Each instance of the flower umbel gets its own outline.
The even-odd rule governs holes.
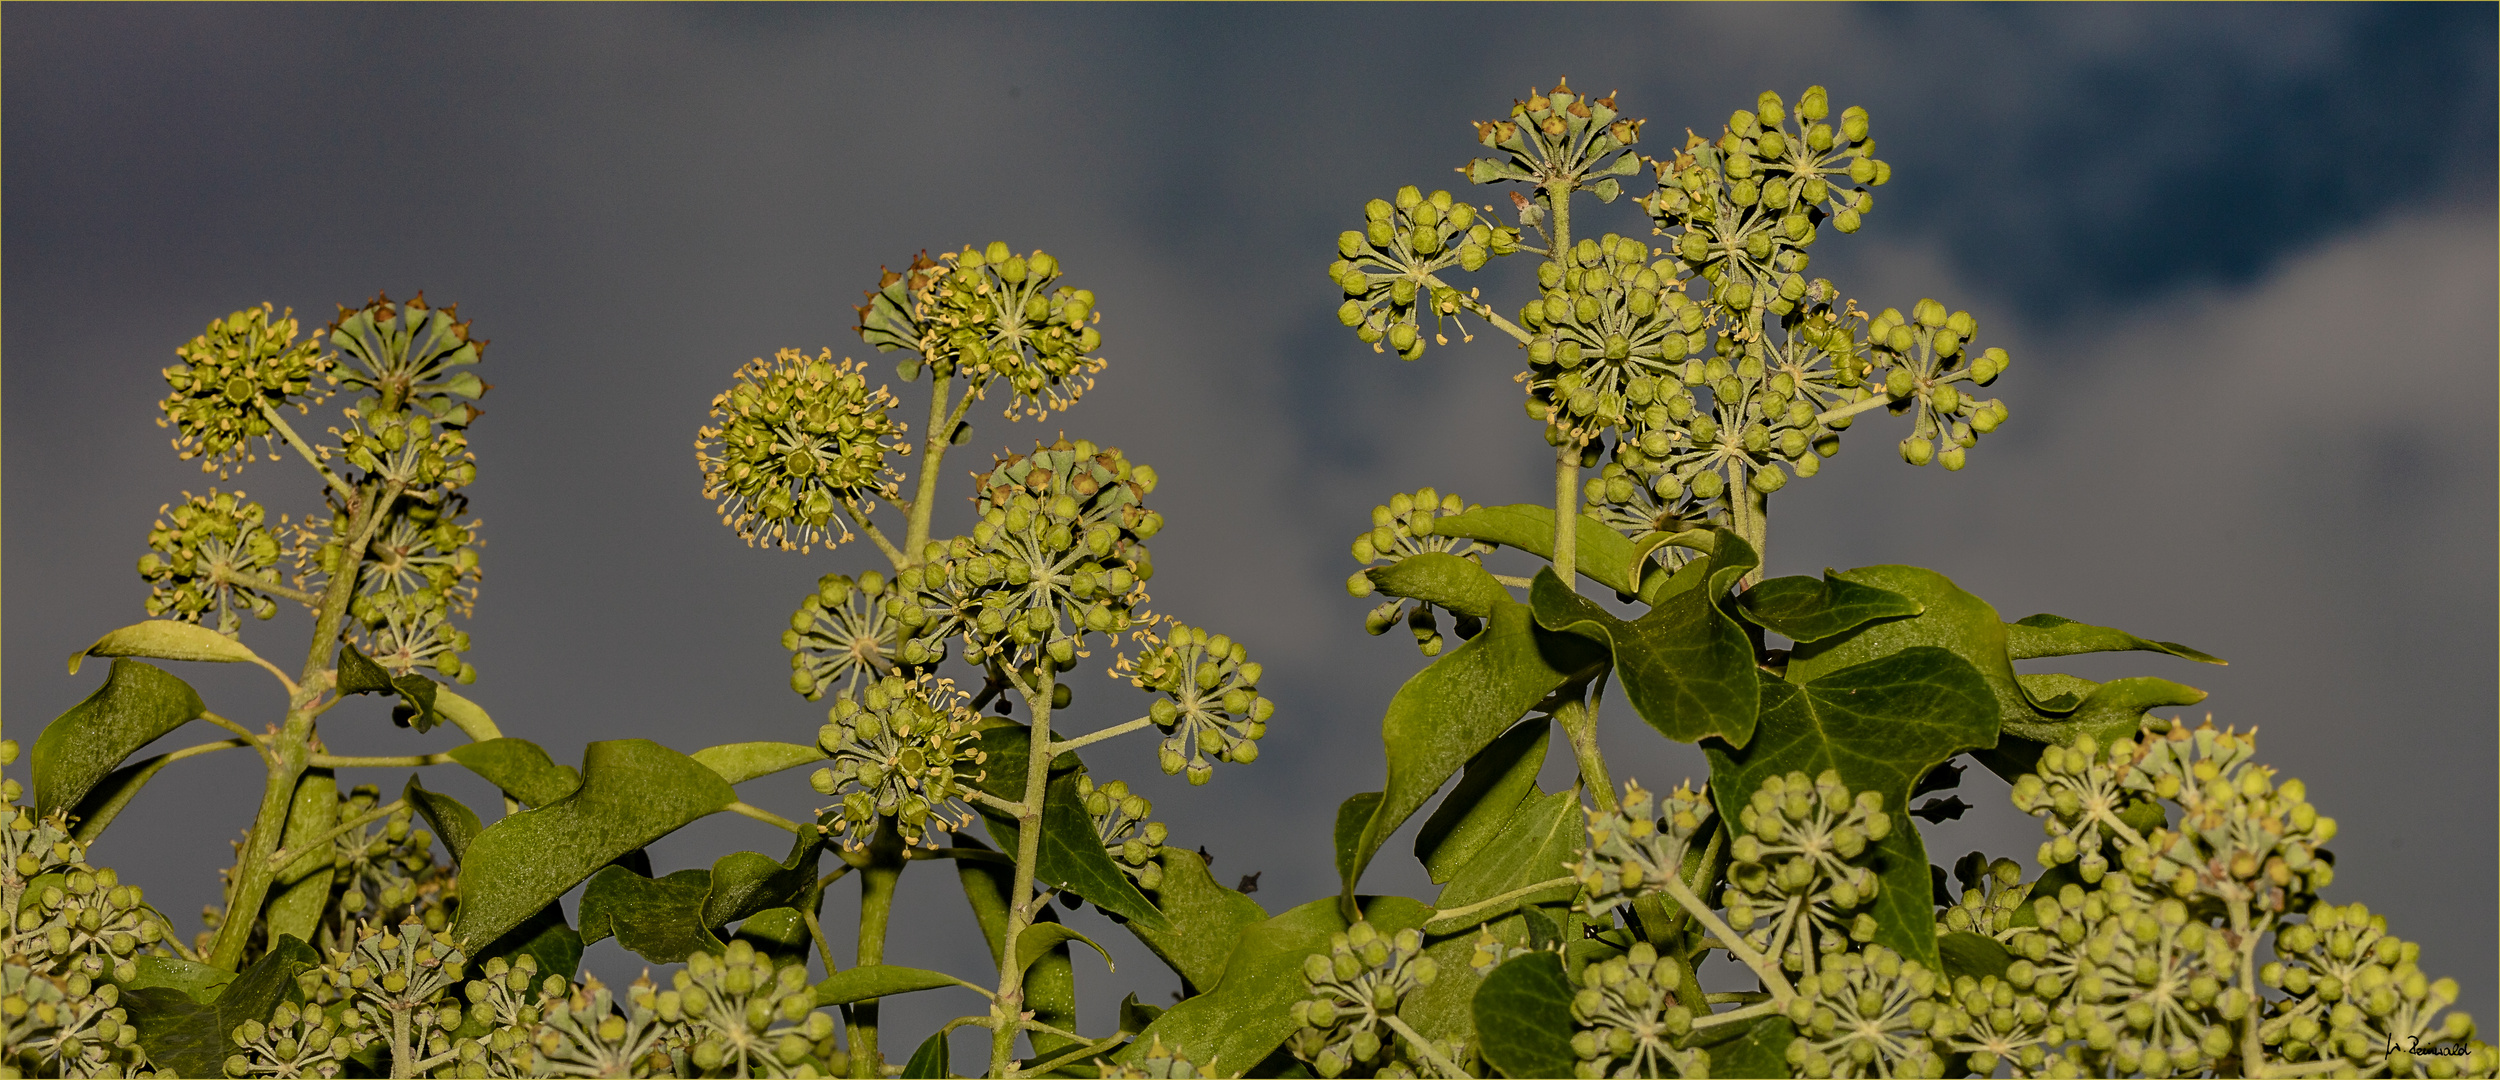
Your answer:
[[[290,311],[279,317],[267,303],[210,322],[203,334],[175,350],[182,363],[163,370],[171,392],[160,404],[159,426],[175,428],[174,445],[183,460],[202,459],[202,470],[227,475],[243,461],[253,460],[245,443],[252,438],[273,439],[277,429],[270,418],[278,408],[292,403],[302,413],[321,396],[311,388],[313,377],[331,368],[316,339],[298,343],[299,324]]]
[[[884,388],[868,389],[862,365],[847,359],[836,363],[829,348],[813,359],[794,349],[782,349],[772,360],[756,359],[736,372],[737,383],[714,398],[710,414],[715,424],[698,430],[698,461],[704,475],[703,497],[716,501],[724,522],[753,544],[771,543],[785,550],[808,551],[819,541],[830,547],[852,536],[835,512],[847,508],[856,514],[863,499],[892,496],[893,480],[884,455],[908,453],[901,424],[886,415],[894,400]]]
[[[838,698],[817,740],[834,763],[813,773],[810,784],[819,794],[841,797],[830,826],[852,848],[867,842],[881,818],[892,818],[906,844],[921,844],[933,820],[940,829],[968,826],[973,815],[963,799],[980,778],[985,758],[966,695],[950,681],[924,675],[914,680],[891,675],[867,686],[859,696]]]
[[[164,506],[148,537],[152,551],[139,559],[138,571],[152,586],[146,609],[152,617],[168,617],[205,624],[213,611],[217,631],[232,636],[239,632],[238,607],[264,620],[275,614],[276,601],[253,587],[264,582],[272,584],[280,549],[277,538],[264,525],[267,511],[258,503],[245,501],[242,491],[221,493],[213,490],[206,497],[186,494],[182,504]]]

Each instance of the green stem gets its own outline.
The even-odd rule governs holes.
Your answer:
[[[409,1010],[394,1003],[391,1010],[393,1023],[391,1048],[392,1054],[392,1077],[396,1080],[415,1076],[413,1054],[410,1045],[411,1016]]]
[[[212,568],[211,577],[212,581],[236,585],[255,591],[309,605],[317,602],[317,598],[312,594],[279,583],[273,580],[254,576],[220,566]]]
[[[422,767],[452,763],[456,760],[448,753],[396,756],[341,756],[315,753],[307,756],[307,766],[322,768],[370,767],[377,768]]]
[[[1555,471],[1555,497],[1556,517],[1553,565],[1556,576],[1566,587],[1576,592],[1576,524],[1579,517],[1579,483],[1577,478],[1581,449],[1576,443],[1567,442],[1557,448]]]
[[[890,820],[881,824],[867,851],[867,864],[861,869],[862,905],[859,928],[857,967],[881,965],[896,884],[905,863],[902,839]],[[851,1039],[854,1077],[867,1080],[881,1076],[882,1057],[879,1051],[879,1002],[874,998],[852,1005]]]
[[[1763,985],[1773,996],[1773,1003],[1783,1004],[1796,994],[1777,965],[1746,943],[1713,912],[1679,879],[1671,877],[1665,881],[1667,892],[1712,934],[1716,936],[1731,955],[1754,972]]]
[[[1692,1028],[1699,1030],[1734,1023],[1777,1012],[1784,1006],[1777,1000],[1764,1000],[1751,1005],[1720,1013],[1715,1013],[1695,1018]]]
[[[1599,812],[1612,812],[1617,806],[1616,795],[1598,742],[1596,730],[1597,710],[1594,698],[1603,692],[1602,686],[1593,688],[1590,700],[1566,702],[1554,711],[1554,719],[1563,727],[1577,761],[1583,785],[1589,789]]]
[[[1019,938],[1037,912],[1033,888],[1049,769],[1056,750],[1050,739],[1051,703],[1056,675],[1046,659],[1039,666],[1041,677],[1030,687],[1011,670],[1007,674],[1033,715],[1030,737],[1024,798],[1018,813],[1018,846],[1006,928],[1001,942],[998,997],[992,1011],[993,1038],[989,1076],[1008,1077],[1013,1066],[1012,1054],[1024,1004],[1023,973],[1017,962]]]
[[[264,417],[291,447],[295,449],[308,465],[317,471],[329,487],[343,498],[352,501],[359,493],[328,468],[305,440],[301,438],[283,418],[279,410],[264,399],[258,403]]]
[[[1574,883],[1577,878],[1567,875],[1521,887],[1478,902],[1452,909],[1432,911],[1428,921],[1436,922],[1473,915],[1478,912],[1497,908],[1507,904],[1513,904],[1522,898],[1544,890]]]
[[[869,517],[850,501],[846,499],[841,502],[843,510],[870,540],[886,555],[890,562],[899,571],[908,567],[909,563],[907,556],[886,538]]]
[[[405,808],[407,804],[404,799],[376,807],[367,813],[349,821],[335,826],[322,833],[289,848],[282,848],[272,853],[269,860],[274,866],[282,866],[305,853],[319,848],[354,830],[384,819]]]
[[[731,803],[726,809],[730,811],[765,823],[795,834],[801,832],[801,825],[764,809],[740,801]]]
[[[1419,1034],[1395,1014],[1390,1014],[1380,1017],[1384,1022],[1405,1039],[1442,1077],[1462,1077],[1468,1074],[1446,1058],[1432,1042]]]
[[[1069,751],[1142,728],[1154,722],[1150,716],[1141,718],[1096,731],[1073,739],[1057,741],[1052,747],[1053,753]]]
[[[1749,483],[1744,483],[1733,493],[1737,531],[1756,552],[1758,565],[1743,578],[1742,587],[1749,588],[1761,580],[1767,560],[1767,495],[1757,490]]]
[[[2263,1060],[2259,1023],[2263,1011],[2255,995],[2259,984],[2256,978],[2254,955],[2260,934],[2253,927],[2245,898],[2233,897],[2228,908],[2241,968],[2239,984],[2250,996],[2247,1012],[2242,1019],[2240,1050],[2242,1071],[2248,1076],[2261,1077],[2271,1075]]]
[[[952,372],[938,376],[932,371],[927,427],[924,433],[924,455],[916,480],[914,495],[907,509],[908,521],[904,546],[906,559],[914,559],[925,546],[929,537],[940,471],[953,425],[946,420],[953,379]]]

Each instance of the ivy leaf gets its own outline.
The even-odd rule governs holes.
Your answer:
[[[461,860],[470,843],[485,828],[477,814],[451,796],[423,788],[417,774],[412,773],[403,793],[403,798],[425,818],[435,834],[443,840],[455,863]]]
[[[967,987],[981,992],[983,988],[965,980],[941,972],[901,966],[880,964],[855,967],[837,972],[816,984],[814,989],[815,1003],[818,1007],[831,1007],[924,990],[955,986]]]
[[[1460,514],[1434,519],[1435,535],[1464,538],[1518,549],[1550,561],[1553,556],[1555,519],[1553,507],[1535,504],[1472,508]],[[1634,594],[1634,544],[1599,520],[1583,514],[1574,532],[1576,573],[1622,594]],[[1646,583],[1653,590],[1662,578]]]
[[[1800,684],[1916,646],[1943,647],[1965,660],[1981,675],[1994,695],[2000,722],[2009,726],[2040,721],[2017,680],[2007,647],[2008,629],[1988,603],[1961,589],[1941,573],[1915,566],[1883,565],[1830,573],[1832,577],[1902,595],[1921,605],[1923,612],[1915,617],[1875,622],[1836,636],[1796,645],[1787,664],[1786,679]]]
[[[151,988],[168,988],[180,991],[198,1004],[213,1004],[224,987],[236,978],[237,974],[209,965],[167,956],[142,955],[132,957],[136,975],[127,982],[115,980],[124,993]]]
[[[321,965],[320,955],[302,941],[287,935],[251,966],[227,983],[212,1004],[202,1004],[182,988],[159,986],[136,990],[122,997],[140,1044],[157,1067],[182,1076],[219,1076],[232,1048],[231,1031],[247,1020],[265,1021],[281,1001],[297,996],[296,975]]]
[[[1024,724],[1003,718],[992,718],[979,733],[985,757],[984,774],[978,786],[984,792],[1005,801],[1020,803],[1024,798],[1030,746],[1030,728]],[[1054,755],[1050,769],[1052,779],[1084,770],[1083,762],[1072,751]],[[995,815],[995,811],[982,807],[984,814]]]
[[[1810,778],[1832,768],[1853,791],[1877,791],[1893,824],[1889,834],[1875,846],[1874,868],[1882,879],[1872,910],[1878,925],[1876,941],[1933,969],[1938,966],[1929,864],[1918,830],[1906,813],[1911,787],[1933,767],[1961,752],[1995,744],[1996,712],[1987,683],[1971,665],[1946,648],[1918,646],[1800,683],[1763,675],[1761,722],[1750,745],[1734,752],[1715,742],[1703,745],[1712,767],[1710,786],[1723,819],[1732,822],[1766,778],[1798,770]]]
[[[1484,1058],[1505,1076],[1519,1078],[1574,1076],[1578,1061],[1569,1041],[1576,1025],[1570,1010],[1574,992],[1558,954],[1540,951],[1511,959],[1487,975],[1473,1002],[1474,1020]]]
[[[1433,935],[1451,934],[1508,914],[1523,905],[1569,900],[1578,890],[1576,880],[1514,897],[1509,902],[1459,916],[1441,917],[1436,914],[1483,902],[1567,874],[1563,864],[1573,859],[1585,833],[1577,791],[1566,790],[1528,799],[1517,810],[1496,839],[1468,863],[1443,891],[1435,904],[1436,916],[1425,928]]]
[[[155,755],[113,771],[84,795],[69,816],[76,822],[72,836],[83,843],[92,843],[155,775],[171,762],[171,753]]]
[[[622,854],[641,848],[690,822],[726,808],[737,800],[733,789],[714,772],[688,757],[648,740],[595,741],[586,746],[581,787],[558,801],[504,818],[477,836],[470,844],[458,876],[462,906],[453,932],[456,940],[471,944],[492,941]]]
[[[1549,630],[1566,631],[1608,643],[1625,696],[1646,722],[1670,739],[1689,743],[1715,735],[1740,748],[1751,739],[1759,700],[1753,643],[1743,626],[1721,609],[1720,598],[1758,562],[1750,546],[1731,532],[1718,531],[1715,554],[1689,563],[1674,576],[1689,580],[1636,621],[1621,620],[1566,587],[1548,570],[1541,570],[1531,591],[1537,624]]]
[[[1171,924],[1170,930],[1155,930],[1133,921],[1119,920],[1183,980],[1185,997],[1219,984],[1231,953],[1246,929],[1267,920],[1267,912],[1252,898],[1213,879],[1204,862],[1193,851],[1167,846],[1158,855],[1164,872],[1154,900]]]
[[[1041,841],[1035,868],[1035,880],[1050,887],[1065,889],[1109,912],[1156,930],[1170,930],[1170,922],[1119,868],[1105,848],[1077,791],[1076,768],[1061,773],[1054,762],[1053,777],[1045,791]],[[1004,851],[1018,850],[1020,826],[1014,819],[983,807],[985,824]],[[1022,799],[1022,753],[1018,753],[1017,800]]]
[[[2078,622],[2043,612],[2007,625],[2009,653],[2012,659],[2020,660],[2114,651],[2144,651],[2162,653],[2208,664],[2227,665],[2226,661],[2181,644],[2144,639],[2120,630]]]
[[[1335,865],[1343,881],[1350,885],[1359,870],[1364,836],[1377,812],[1383,797],[1383,792],[1363,792],[1349,797],[1341,803],[1333,830]]]
[[[198,694],[182,680],[161,669],[139,661],[115,658],[104,685],[45,727],[32,748],[32,770],[38,815],[76,806],[130,754],[203,714],[205,706]]]
[[[715,746],[694,752],[691,757],[711,769],[733,785],[826,759],[828,755],[815,746],[780,742],[748,742]]]
[[[813,829],[803,829],[794,840],[792,853],[784,860],[774,860],[764,854],[750,851],[730,854],[716,860],[711,870],[709,894],[702,909],[706,925],[716,927],[746,919],[764,910],[797,904],[813,892],[825,836]]]
[[[940,1080],[953,1076],[949,1060],[948,1032],[941,1031],[926,1038],[915,1051],[899,1075],[907,1080]]]
[[[1422,1035],[1433,1040],[1471,1046],[1478,1044],[1472,1003],[1485,978],[1472,965],[1478,931],[1427,939],[1422,955],[1431,959],[1440,973],[1434,982],[1410,994],[1400,1005],[1401,1016]],[[1479,930],[1516,949],[1526,945],[1529,932],[1523,915],[1516,912],[1484,924]]]
[[[1571,634],[1539,633],[1528,606],[1504,600],[1496,605],[1483,631],[1409,679],[1393,698],[1382,724],[1388,767],[1387,788],[1373,816],[1350,850],[1342,846],[1339,867],[1346,897],[1386,838],[1438,791],[1448,778],[1557,688],[1574,679],[1590,677],[1605,660],[1600,648]]]
[[[387,671],[356,648],[352,642],[344,642],[336,661],[335,690],[341,696],[371,693],[393,693],[396,689]]]
[[[1786,1048],[1797,1036],[1794,1024],[1782,1015],[1761,1017],[1748,1025],[1740,1036],[1710,1047],[1709,1075],[1719,1077],[1769,1078],[1780,1080],[1791,1076],[1786,1059]]]
[[[2071,743],[2078,735],[2088,734],[2103,745],[2136,735],[2147,712],[2155,708],[2193,706],[2209,696],[2204,691],[2159,678],[2135,677],[2100,683],[2061,673],[2019,674],[2019,683],[2030,696],[2047,699],[2030,721],[2005,724],[2004,737],[1996,748],[1974,752],[1973,757],[2009,782],[2036,769],[2037,758],[2046,745]],[[2045,714],[2054,705],[2062,715]]]
[[[1839,634],[1877,620],[1919,615],[1924,609],[1917,601],[1897,593],[1841,579],[1828,569],[1823,577],[1793,576],[1763,580],[1737,597],[1738,612],[1751,622],[1798,642],[1812,642]]]
[[[1480,618],[1488,617],[1496,604],[1510,599],[1509,593],[1475,561],[1441,552],[1424,552],[1383,567],[1367,569],[1363,574],[1384,594],[1424,601],[1456,614]]]
[[[1435,883],[1446,883],[1495,836],[1526,799],[1544,762],[1552,726],[1543,720],[1517,725],[1470,759],[1461,780],[1419,830],[1414,852]]]
[[[1027,926],[1016,940],[1017,963],[1019,974],[1054,949],[1071,942],[1081,942],[1095,949],[1110,967],[1116,970],[1116,964],[1102,947],[1084,934],[1061,923],[1037,921]]]
[[[619,944],[654,963],[678,963],[695,952],[718,952],[726,947],[701,916],[711,885],[711,871],[697,868],[684,869],[654,880],[620,866],[607,866],[591,877],[580,902],[581,938],[589,945],[614,935]]]
[[[446,752],[448,756],[519,801],[534,807],[543,807],[567,797],[580,787],[581,776],[570,768],[556,765],[544,749],[526,739],[500,738],[494,740],[464,744]]]
[[[810,933],[798,908],[790,906],[781,906],[766,909],[744,919],[732,937],[732,941],[745,941],[759,952],[773,959],[777,965],[783,966],[804,961],[812,946]]]
[[[583,936],[566,921],[560,903],[550,903],[530,918],[472,956],[469,962],[480,965],[497,957],[509,960],[526,954],[536,960],[541,976],[554,975],[569,979],[578,969],[585,946]]]
[[[253,651],[236,640],[197,624],[170,620],[151,620],[112,631],[68,659],[69,674],[76,674],[86,656],[127,657],[210,662],[263,662]]]
[[[483,709],[446,686],[435,684],[434,707],[437,715],[459,728],[474,741],[488,741],[502,737],[499,729]]]
[[[1140,1065],[1151,1043],[1158,1039],[1172,1054],[1196,1062],[1209,1062],[1226,1071],[1265,1060],[1296,1028],[1289,1011],[1292,1002],[1308,996],[1301,967],[1305,956],[1328,949],[1329,936],[1349,926],[1335,898],[1322,898],[1292,909],[1246,930],[1227,963],[1222,981],[1208,992],[1182,1001],[1165,1012],[1113,1058],[1126,1065]],[[1363,916],[1384,935],[1421,926],[1430,911],[1421,903],[1405,897],[1362,897],[1357,899]]]
[[[1947,982],[1964,975],[1979,978],[1987,976],[2003,977],[2012,961],[2012,956],[2003,944],[1990,937],[1964,931],[1939,934],[1937,941],[1942,966],[1940,970]]]

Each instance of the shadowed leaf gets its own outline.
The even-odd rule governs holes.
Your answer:
[[[154,666],[134,660],[115,659],[103,686],[45,727],[32,748],[31,763],[38,815],[76,806],[129,755],[202,714],[206,707],[196,692],[183,681]]]
[[[1551,723],[1539,721],[1518,725],[1494,741],[1469,761],[1462,778],[1420,829],[1415,842],[1415,853],[1435,883],[1446,883],[1498,833],[1535,786],[1535,778],[1544,761],[1551,734]]]
[[[2184,645],[2141,638],[2121,630],[2083,623],[2044,613],[2032,615],[2008,625],[2008,647],[2012,659],[2019,660],[2113,651],[2146,651],[2166,654],[2204,663],[2223,665],[2228,662]]]
[[[1153,930],[1131,920],[1123,924],[1183,979],[1185,994],[1194,994],[1219,983],[1230,955],[1245,930],[1268,919],[1266,911],[1251,897],[1216,882],[1196,853],[1176,847],[1164,847],[1158,856],[1164,872],[1155,896],[1157,906],[1171,923],[1170,930]]]
[[[1737,610],[1748,620],[1799,643],[1821,640],[1879,619],[1915,616],[1924,610],[1916,601],[1896,593],[1834,577],[1827,569],[1825,577],[1793,576],[1763,580],[1737,597]]]
[[[1519,1078],[1574,1076],[1578,1060],[1569,1042],[1575,1026],[1571,1011],[1573,991],[1558,954],[1541,951],[1511,959],[1489,973],[1475,997],[1473,1007],[1475,1024],[1485,1059],[1505,1076]]]
[[[1577,791],[1566,790],[1525,800],[1517,809],[1495,841],[1485,847],[1445,888],[1435,904],[1436,911],[1453,911],[1568,874],[1564,863],[1573,859],[1585,833]],[[1425,929],[1434,935],[1447,935],[1505,915],[1524,905],[1567,900],[1577,892],[1577,882],[1566,882],[1461,916],[1434,919]]]
[[[1739,747],[1750,741],[1759,700],[1753,644],[1744,627],[1722,609],[1721,598],[1757,563],[1750,546],[1733,534],[1720,529],[1714,555],[1688,563],[1675,577],[1688,580],[1637,620],[1622,620],[1568,589],[1548,570],[1540,571],[1531,594],[1538,624],[1546,629],[1580,634],[1608,645],[1624,695],[1648,724],[1670,739],[1689,743],[1715,735]]]
[[[1458,614],[1482,618],[1488,616],[1496,604],[1510,599],[1509,593],[1473,560],[1440,552],[1423,552],[1388,566],[1369,569],[1364,572],[1378,591],[1388,595],[1418,599]]]
[[[1222,981],[1209,991],[1171,1006],[1114,1059],[1124,1064],[1141,1064],[1151,1042],[1157,1039],[1174,1055],[1195,1062],[1213,1062],[1225,1072],[1264,1060],[1292,1034],[1295,1024],[1288,1012],[1292,1002],[1307,996],[1302,969],[1303,957],[1327,949],[1330,936],[1348,927],[1335,898],[1322,898],[1290,910],[1246,930],[1227,963]],[[1405,897],[1363,897],[1358,899],[1363,916],[1383,935],[1421,925],[1430,909]]]

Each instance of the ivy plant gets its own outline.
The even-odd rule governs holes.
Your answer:
[[[1823,231],[1856,232],[1889,178],[1863,110],[1771,94],[1653,157],[1619,104],[1557,84],[1475,128],[1486,154],[1459,169],[1491,202],[1411,186],[1367,203],[1328,267],[1341,322],[1375,350],[1413,361],[1476,323],[1518,347],[1525,409],[1554,464],[1552,502],[1488,507],[1431,488],[1391,496],[1351,544],[1373,634],[1404,624],[1427,661],[1386,704],[1381,787],[1344,798],[1329,836],[1339,889],[1277,913],[1221,884],[1126,779],[1095,774],[1079,751],[1125,734],[1158,739],[1158,767],[1197,786],[1256,762],[1274,710],[1242,642],[1151,607],[1158,474],[1107,443],[1062,437],[972,468],[970,532],[935,535],[946,464],[985,407],[1033,421],[1070,409],[1106,368],[1096,301],[1045,252],[972,245],[883,274],[856,313],[869,360],[787,348],[734,369],[696,437],[700,496],[754,546],[844,560],[798,574],[786,630],[791,690],[825,710],[812,739],[687,748],[616,739],[560,755],[502,728],[456,689],[478,678],[464,630],[481,578],[468,495],[484,342],[449,308],[377,297],[311,334],[270,304],[215,319],[165,368],[161,424],[221,482],[264,455],[301,461],[304,504],[279,514],[231,489],[166,504],[139,560],[146,616],[75,653],[110,660],[101,685],[31,744],[29,784],[0,780],[0,1072],[48,1076],[1228,1076],[2491,1075],[2500,1060],[2381,914],[2326,902],[2336,824],[2254,757],[2253,736],[2152,715],[2205,695],[2156,676],[2094,681],[2014,665],[2102,651],[2220,664],[2197,649],[2045,614],[2011,620],[1937,571],[1904,565],[1766,577],[1771,497],[1813,477],[1858,422],[1898,421],[1904,462],[1953,470],[2010,415],[1990,389],[2010,364],[1972,315],[1933,300],[1873,309],[1808,271]],[[266,777],[205,932],[189,937],[87,848],[164,768],[230,748],[253,751]],[[884,962],[901,874],[951,865],[993,968],[949,973]],[[1920,827],[1961,814],[1962,757],[1998,773],[2047,836],[2032,859],[1930,853]],[[1105,932],[1131,933],[1180,978],[1179,1001],[1078,1016],[1078,958]],[[1612,775],[1597,718],[1610,687],[1659,736],[1699,747],[1710,772],[1672,787]],[[230,719],[162,663],[252,663],[286,691],[283,712]],[[348,696],[383,695],[422,753],[332,755],[319,725]],[[664,873],[646,849],[696,819],[741,814],[773,842]],[[304,663],[284,668],[241,643],[239,625],[293,603],[311,616]],[[1361,891],[1392,836],[1420,817],[1412,853],[1440,893],[1428,900]],[[882,999],[952,994],[968,1011],[931,1032],[887,1033]],[[610,938],[662,970],[618,989],[578,970],[584,945]],[[1460,277],[1525,254],[1537,292],[1498,307]],[[819,809],[794,821],[743,800],[741,784],[799,784]],[[465,768],[502,794],[474,808],[423,783],[433,768]],[[824,897],[847,876],[861,891],[856,927],[825,927]],[[1069,675],[1092,665],[1138,692],[1077,699]],[[1557,792],[1538,783],[1558,730],[1577,777]],[[133,760],[196,721],[219,737]],[[955,1062],[950,1033],[984,1032],[986,1054]]]

